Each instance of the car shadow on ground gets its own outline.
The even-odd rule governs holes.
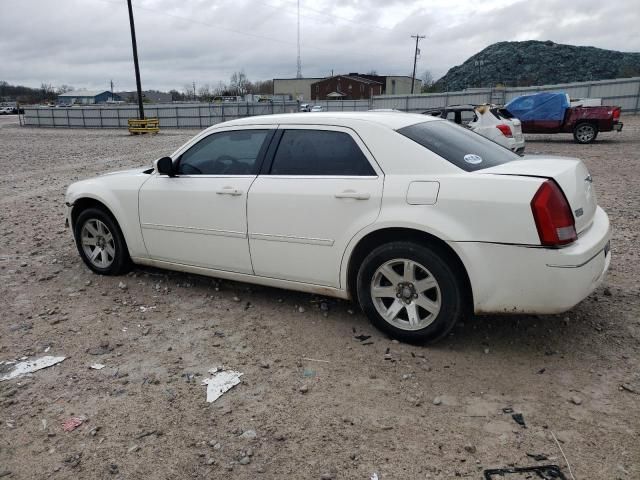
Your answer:
[[[508,358],[512,355],[535,357],[557,355],[562,355],[569,349],[596,348],[603,328],[591,320],[590,315],[597,315],[600,308],[608,308],[604,304],[600,307],[593,295],[571,310],[560,315],[472,315],[461,320],[446,337],[437,342],[411,346],[419,349],[500,352]],[[323,322],[322,326],[327,329],[328,337],[332,333],[340,337],[346,334],[359,335],[369,335],[372,342],[390,342],[392,338],[372,325],[355,302],[312,294],[214,278],[146,267],[138,267],[135,273],[155,277],[164,277],[170,285],[179,286],[189,284],[191,291],[205,295],[214,291],[228,300],[234,299],[248,308],[287,308],[295,315],[303,313]],[[288,322],[288,318],[281,317],[281,321]],[[302,306],[303,312],[297,311]]]

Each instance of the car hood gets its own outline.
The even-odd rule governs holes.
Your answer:
[[[148,168],[139,168],[107,173],[99,176],[78,181],[70,185],[67,189],[65,197],[67,203],[74,203],[78,198],[87,197],[102,201],[103,203],[108,204],[107,199],[111,199],[117,202],[119,197],[131,193],[137,195],[139,188],[152,176],[145,173],[151,170]]]

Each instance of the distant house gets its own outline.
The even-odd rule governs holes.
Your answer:
[[[168,93],[150,90],[148,91],[143,91],[142,94],[143,98],[143,102],[150,103],[172,103],[172,95]],[[120,92],[117,92],[117,94],[123,101],[131,103],[137,103],[138,101],[137,91],[124,91]]]
[[[119,96],[107,90],[101,91],[79,90],[65,93],[58,96],[57,102],[60,104],[68,104],[66,105],[77,104],[85,105],[92,104],[98,104],[121,100]]]
[[[326,78],[316,82],[311,85],[311,100],[341,100],[345,99],[352,100],[370,99],[374,96],[383,94],[383,83],[379,81],[354,74],[347,75],[339,75]]]
[[[287,78],[273,79],[274,94],[285,94],[302,101],[333,99],[367,99],[374,95],[406,95],[411,93],[412,76],[394,75],[384,75],[349,73],[350,74],[332,76],[324,78]],[[420,93],[422,84],[419,79],[414,80],[414,93]],[[348,90],[349,78],[352,79],[351,91]],[[337,78],[340,78],[340,89],[337,88]],[[328,83],[334,88],[327,88]],[[324,94],[320,92],[324,87]],[[379,83],[380,88],[376,87]]]

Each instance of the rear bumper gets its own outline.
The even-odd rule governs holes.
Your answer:
[[[613,130],[619,132],[622,130],[624,124],[621,122],[614,122],[613,125]]]
[[[451,242],[451,246],[457,251],[467,268],[473,291],[475,314],[495,313],[513,313],[552,314],[567,311],[583,300],[601,284],[609,267],[611,255],[608,247],[610,239],[610,225],[606,213],[598,206],[592,225],[571,245],[560,249],[473,242]]]

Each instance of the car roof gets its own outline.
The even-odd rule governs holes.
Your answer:
[[[319,112],[315,113],[298,113],[266,115],[242,118],[214,125],[211,129],[230,126],[257,125],[282,125],[293,124],[302,125],[306,124],[313,125],[354,126],[362,122],[372,123],[395,130],[408,126],[427,121],[439,121],[439,119],[426,117],[424,115],[400,112]]]

